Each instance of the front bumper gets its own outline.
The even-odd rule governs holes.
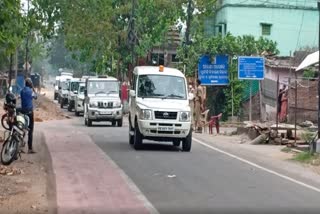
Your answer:
[[[139,126],[140,131],[144,137],[159,138],[185,138],[189,134],[191,127],[191,122],[168,121],[158,120],[139,120],[138,124]]]
[[[122,119],[123,115],[123,112],[121,107],[119,108],[106,109],[94,108],[89,108],[88,111],[88,117],[90,120],[97,121],[113,121]]]
[[[80,113],[83,113],[84,111],[84,101],[82,100],[78,100],[76,106],[75,105],[75,110]]]

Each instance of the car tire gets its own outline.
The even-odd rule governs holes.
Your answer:
[[[60,103],[60,108],[62,109],[64,107],[63,102],[63,100],[61,100]]]
[[[187,137],[182,140],[182,150],[186,152],[190,152],[191,151],[192,141],[192,132],[190,129],[189,135],[188,133]]]
[[[139,129],[139,127],[137,123],[138,122],[135,122],[134,135],[134,142],[133,146],[135,150],[140,150],[142,148],[143,138],[143,137]]]
[[[68,105],[68,111],[71,112],[72,112],[72,107],[69,103]]]
[[[117,125],[118,127],[122,127],[123,123],[123,119],[121,119],[117,121]]]
[[[116,126],[116,121],[112,121],[112,125],[113,127]]]
[[[175,147],[179,147],[181,144],[181,140],[179,139],[175,139],[174,141],[173,139],[173,144]]]
[[[80,116],[80,113],[79,112],[75,110],[75,116]]]
[[[134,135],[131,135],[130,132],[134,131],[132,127],[130,119],[130,114],[129,117],[129,144],[132,145],[134,144]]]
[[[87,118],[88,127],[91,127],[92,125],[92,120],[88,119]]]

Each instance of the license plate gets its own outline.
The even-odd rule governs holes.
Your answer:
[[[172,127],[158,127],[158,131],[174,131],[174,128]]]
[[[111,115],[113,113],[108,111],[104,111],[99,113],[101,114],[99,115]]]

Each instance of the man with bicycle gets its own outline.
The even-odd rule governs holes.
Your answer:
[[[33,87],[32,79],[28,78],[25,81],[25,87],[21,90],[20,94],[21,100],[21,107],[22,113],[26,114],[29,118],[29,122],[28,141],[28,153],[31,154],[35,153],[35,151],[33,149],[33,136],[34,122],[33,103],[33,99],[37,99],[37,96]]]

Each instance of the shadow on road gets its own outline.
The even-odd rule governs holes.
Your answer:
[[[151,143],[147,142],[149,143],[143,143],[143,145],[141,149],[137,151],[156,151],[154,152],[160,151],[177,152],[178,152],[182,151],[180,147],[176,147],[172,145],[164,144],[159,144]],[[131,146],[131,147],[133,150],[135,149]]]

